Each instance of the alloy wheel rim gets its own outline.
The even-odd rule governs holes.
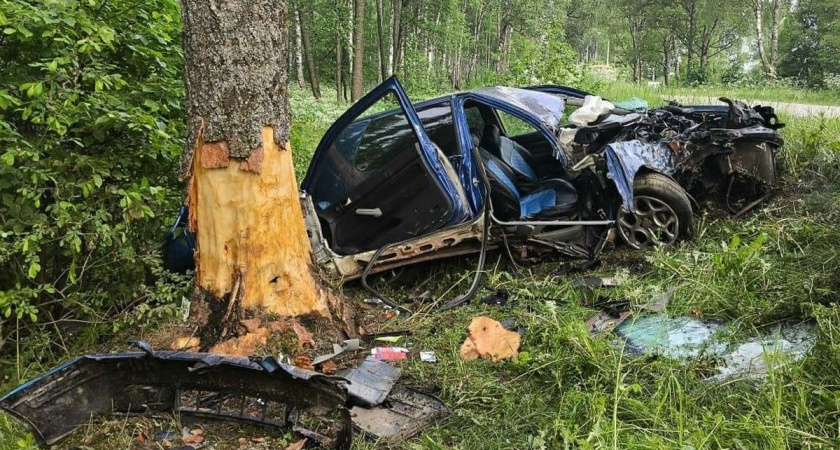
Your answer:
[[[628,212],[622,206],[618,216],[618,229],[621,236],[627,244],[636,249],[652,247],[658,243],[668,245],[674,244],[678,240],[679,228],[679,218],[672,208],[665,202],[654,197],[644,196],[635,196],[634,201],[636,213]]]

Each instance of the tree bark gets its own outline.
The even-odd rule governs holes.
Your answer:
[[[335,43],[336,60],[335,77],[336,97],[339,102],[346,100],[343,95],[343,56],[344,48],[343,50],[341,27],[336,24]],[[336,0],[335,5],[338,10],[340,0]]]
[[[196,262],[196,297],[208,304],[210,323],[237,317],[241,308],[261,309],[285,316],[313,315],[330,317],[329,292],[321,289],[313,271],[308,240],[301,209],[289,141],[289,120],[286,65],[287,9],[285,0],[184,0],[182,13],[184,32],[186,106],[188,127],[183,167],[188,183],[189,226],[197,235]]]
[[[771,48],[769,65],[770,65],[771,70],[769,74],[772,78],[777,78],[777,70],[779,59],[779,37],[781,28],[785,18],[785,14],[787,7],[785,0],[773,0],[773,20],[771,28],[771,34],[770,41]]]
[[[352,80],[351,101],[355,102],[362,97],[364,88],[363,77],[364,43],[365,0],[354,0],[354,17],[353,40],[354,55],[352,71]]]
[[[303,50],[305,55],[310,84],[313,95],[316,99],[322,98],[317,76],[317,70],[310,42],[310,37],[309,26],[311,26],[311,16],[307,13],[304,17],[304,12],[299,9],[298,8],[297,13],[298,20],[301,26],[301,31]]]
[[[295,23],[295,59],[297,82],[300,88],[305,88],[305,82],[303,66],[303,56],[302,43],[300,19],[296,10],[294,19]]]
[[[400,59],[400,55],[402,47],[402,25],[401,21],[402,11],[402,0],[393,0],[393,8],[392,13],[393,17],[392,28],[392,36],[391,41],[392,45],[391,62],[389,73],[393,74],[399,70]]]
[[[384,25],[385,21],[383,0],[377,0],[377,26],[379,49],[379,67],[381,80],[386,79],[389,75],[387,58],[388,60],[388,46],[387,37],[384,30]]]

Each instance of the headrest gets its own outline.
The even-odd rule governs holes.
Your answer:
[[[495,154],[499,154],[501,145],[501,137],[499,127],[493,124],[490,124],[485,127],[481,142],[481,147]]]

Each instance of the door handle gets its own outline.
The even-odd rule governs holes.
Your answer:
[[[359,208],[355,210],[355,214],[357,215],[364,216],[368,216],[377,218],[382,216],[382,212],[380,208],[369,209],[363,208]]]

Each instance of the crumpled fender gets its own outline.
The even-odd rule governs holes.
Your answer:
[[[645,167],[668,176],[674,174],[674,165],[672,159],[672,152],[662,143],[645,143],[637,140],[609,143],[605,149],[605,156],[608,172],[608,177],[613,180],[622,199],[622,204],[625,210],[635,212],[633,193],[633,186],[636,175],[641,168]]]

